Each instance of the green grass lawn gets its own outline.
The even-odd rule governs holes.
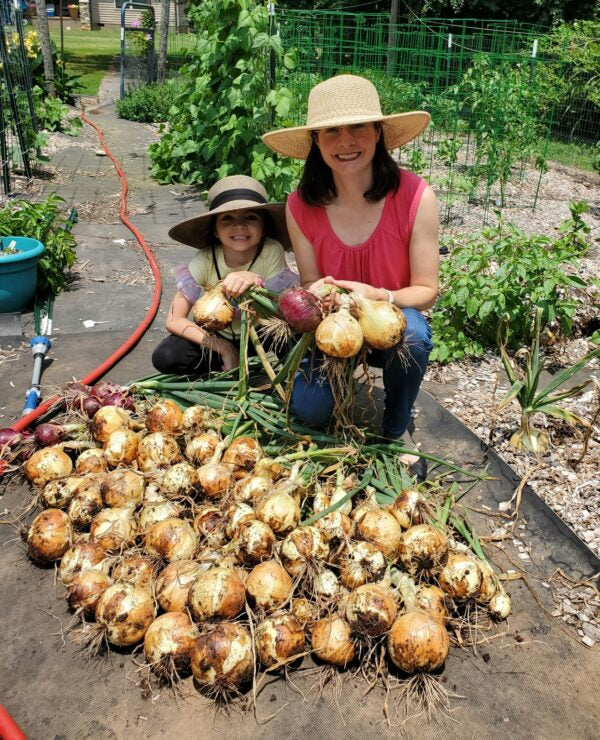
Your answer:
[[[108,70],[113,68],[118,70],[120,49],[120,33],[119,29],[102,30],[97,31],[63,30],[63,38],[64,54],[68,70],[75,74],[81,75],[80,81],[83,86],[82,95],[93,95],[97,94],[101,80]],[[51,24],[50,36],[60,50],[60,30],[56,24]]]

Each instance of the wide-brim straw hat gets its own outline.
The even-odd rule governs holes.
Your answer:
[[[268,212],[272,227],[267,235],[279,241],[286,249],[292,249],[287,230],[285,218],[285,205],[281,203],[269,203],[265,187],[252,177],[240,175],[224,177],[213,185],[208,194],[208,211],[178,223],[169,230],[169,236],[179,242],[200,249],[210,246],[214,239],[211,229],[211,217],[220,213],[246,209]]]
[[[353,75],[339,75],[316,85],[309,94],[307,120],[307,125],[272,131],[264,134],[262,138],[265,144],[276,152],[293,158],[307,159],[312,143],[312,132],[319,129],[370,122],[382,122],[385,147],[389,150],[398,148],[410,141],[423,132],[430,122],[430,114],[424,111],[414,111],[389,115],[382,115],[379,96],[375,87],[368,79]]]

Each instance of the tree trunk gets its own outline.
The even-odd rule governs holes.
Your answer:
[[[157,78],[159,82],[163,82],[166,76],[167,60],[168,35],[169,25],[170,0],[162,0],[161,5],[161,15],[159,35],[159,45],[157,67]]]
[[[45,80],[46,84],[46,91],[50,97],[56,97],[54,65],[52,56],[48,20],[46,13],[46,4],[45,0],[35,0],[38,19],[38,31],[43,59]]]

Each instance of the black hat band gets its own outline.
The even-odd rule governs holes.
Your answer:
[[[210,204],[210,209],[211,211],[229,202],[234,201],[244,200],[256,202],[258,204],[265,204],[269,201],[259,193],[253,190],[240,188],[238,189],[231,189],[219,194],[213,198]]]

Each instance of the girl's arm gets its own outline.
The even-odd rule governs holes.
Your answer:
[[[209,350],[215,351],[221,356],[223,363],[223,369],[227,370],[237,366],[239,359],[238,352],[232,343],[225,339],[210,334],[193,322],[189,320],[188,316],[193,304],[178,290],[169,308],[166,326],[167,330],[172,334],[186,339]]]

